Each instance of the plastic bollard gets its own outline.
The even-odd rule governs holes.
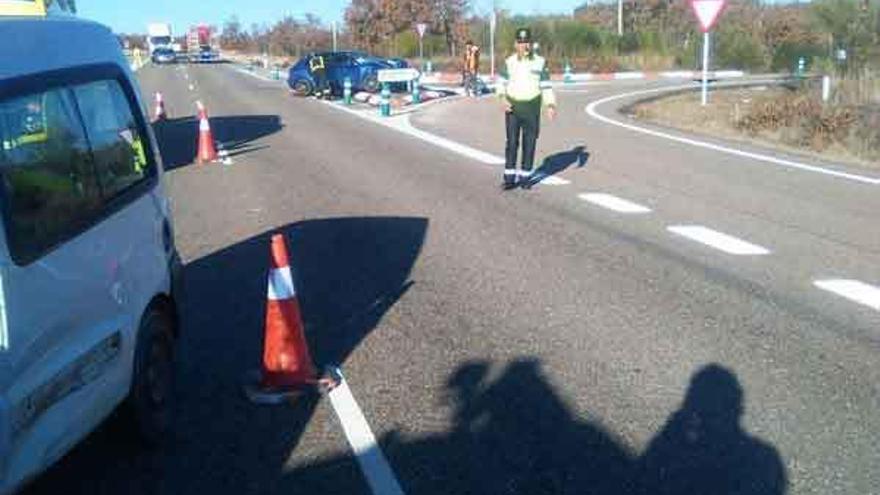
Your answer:
[[[346,77],[343,84],[343,97],[345,105],[351,105],[352,101],[352,86],[350,78]]]
[[[571,83],[572,81],[572,68],[570,64],[568,63],[567,62],[564,68],[564,82],[567,83]]]
[[[379,107],[381,116],[386,117],[390,116],[391,112],[390,103],[390,89],[387,83],[383,83],[382,89],[380,95],[380,103]]]
[[[412,84],[412,104],[416,104],[420,103],[421,99],[419,85],[419,79],[415,79]]]

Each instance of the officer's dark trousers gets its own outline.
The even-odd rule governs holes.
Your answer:
[[[506,114],[506,134],[507,140],[505,158],[505,179],[515,176],[516,163],[520,145],[522,142],[522,172],[526,175],[531,174],[534,164],[536,141],[538,137],[540,125],[540,113],[541,107],[540,98],[527,102],[514,102],[512,111]]]

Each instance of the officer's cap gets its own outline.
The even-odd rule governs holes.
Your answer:
[[[529,28],[518,28],[516,34],[516,43],[531,43],[531,34]]]

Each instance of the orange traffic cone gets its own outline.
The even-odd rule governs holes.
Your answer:
[[[197,160],[198,164],[203,164],[217,161],[218,156],[206,111],[201,102],[197,102],[197,106],[199,110],[199,124],[198,153]]]
[[[156,103],[153,122],[164,121],[167,117],[163,97],[160,92],[156,92],[155,97],[155,103]]]
[[[277,403],[303,392],[305,388],[320,385],[308,348],[304,333],[304,328],[293,282],[288,253],[284,238],[281,234],[274,234],[271,240],[271,267],[268,280],[267,302],[265,320],[265,331],[262,364],[259,377],[246,387],[246,391],[251,400],[258,403]]]

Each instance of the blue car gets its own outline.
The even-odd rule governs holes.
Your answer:
[[[405,60],[374,57],[362,52],[352,51],[339,51],[335,52],[326,52],[317,54],[324,57],[327,79],[331,90],[334,95],[341,95],[343,91],[343,85],[346,78],[350,78],[353,91],[361,91],[376,92],[379,88],[378,71],[384,69],[407,68],[408,64]],[[315,54],[310,54],[300,59],[289,71],[287,83],[294,93],[301,96],[307,96],[313,93],[316,86],[316,82],[309,69],[309,62]]]

